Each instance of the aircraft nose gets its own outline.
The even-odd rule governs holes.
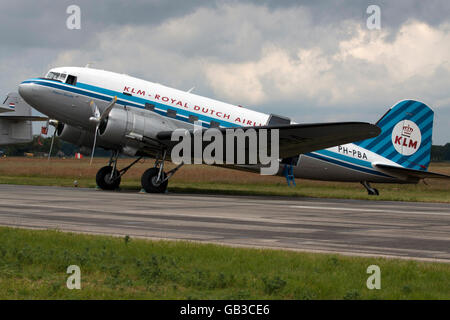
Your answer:
[[[34,94],[34,84],[23,81],[19,86],[18,91],[20,95],[26,102],[30,103]]]

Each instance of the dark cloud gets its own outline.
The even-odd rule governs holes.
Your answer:
[[[295,1],[241,0],[230,1],[162,0],[144,1],[98,0],[94,1],[54,0],[2,1],[0,13],[0,89],[5,93],[15,89],[20,81],[31,76],[41,75],[50,67],[62,64],[84,65],[88,62],[95,62],[94,67],[122,72],[183,89],[196,85],[196,93],[234,103],[248,104],[254,109],[288,115],[300,122],[312,122],[346,120],[375,121],[396,99],[411,98],[422,99],[436,107],[436,142],[443,143],[449,139],[446,130],[450,125],[450,99],[448,90],[450,76],[449,55],[444,52],[449,43],[439,43],[439,39],[449,40],[450,2],[443,0],[410,0],[383,1],[363,0]],[[433,51],[422,50],[409,38],[404,60],[410,62],[411,68],[419,70],[419,74],[409,71],[409,65],[391,51],[402,51],[402,43],[398,41],[400,29],[410,25],[420,31],[420,23],[409,24],[409,20],[423,22],[433,29],[424,31],[438,40],[428,43],[424,34],[416,36],[423,44],[432,46]],[[376,39],[379,47],[369,48],[369,39],[358,39],[358,32],[366,30],[367,6],[380,5],[383,39]],[[67,30],[66,25],[66,8],[73,4],[81,6],[82,30]],[[229,74],[229,70],[235,70],[255,82],[253,86]],[[356,52],[341,47],[351,40],[350,45],[362,51]],[[260,96],[250,98],[253,89],[262,91]],[[335,59],[343,52],[350,55],[341,61]],[[302,68],[306,61],[310,68]],[[427,62],[432,66],[427,73]],[[277,70],[278,64],[284,70]]]

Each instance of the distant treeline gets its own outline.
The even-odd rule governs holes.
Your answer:
[[[22,156],[26,153],[31,153],[35,156],[47,156],[50,149],[51,141],[51,137],[47,138],[43,138],[35,135],[32,142],[24,144],[20,144],[5,146],[2,149],[7,156]],[[68,157],[72,157],[79,151],[79,147],[64,141],[55,136],[54,146],[52,152],[52,156]],[[431,161],[450,161],[450,142],[443,146],[432,146],[431,155]],[[110,152],[97,147],[95,155],[101,157],[109,156]]]
[[[50,151],[52,137],[45,138],[38,136],[34,136],[33,141],[29,143],[21,144],[17,144],[0,147],[3,151],[6,156],[23,156],[27,153],[39,157],[39,156],[44,157],[48,156],[48,152]],[[78,152],[80,148],[70,143],[63,141],[57,137],[55,137],[54,143],[52,151],[52,156],[67,157],[73,157],[77,151]],[[102,157],[109,156],[110,152],[97,147],[95,154],[96,157]]]
[[[450,143],[445,144],[447,145],[441,146],[437,146],[433,145],[432,147],[431,154],[431,161],[450,161]]]

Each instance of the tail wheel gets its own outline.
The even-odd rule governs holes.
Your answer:
[[[144,190],[148,193],[163,193],[166,191],[168,184],[168,179],[163,182],[157,182],[157,181],[159,170],[158,168],[151,168],[146,170],[142,176],[141,181],[142,186]],[[166,174],[163,171],[161,174],[161,180],[164,180],[166,178]]]
[[[111,179],[111,173],[113,169],[111,166],[104,166],[97,172],[96,179],[97,186],[104,190],[113,190],[118,188],[120,184],[121,180],[120,174],[119,173],[116,169],[113,175],[113,179]]]

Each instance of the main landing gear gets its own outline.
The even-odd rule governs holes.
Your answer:
[[[361,183],[366,189],[368,191],[368,195],[377,195],[377,196],[379,195],[379,191],[375,188],[373,188],[371,187],[369,182],[365,181],[362,181]]]
[[[166,158],[167,150],[162,150],[162,158],[155,161],[155,166],[145,171],[141,179],[142,188],[148,193],[162,193],[166,192],[168,184],[168,180],[183,164],[179,165],[165,174],[164,169],[164,163]],[[108,165],[103,167],[97,172],[96,181],[98,187],[104,190],[114,190],[118,188],[120,184],[122,175],[124,175],[131,167],[142,159],[142,156],[138,158],[126,167],[120,170],[117,169],[117,160],[119,155],[119,151],[113,151]]]
[[[166,158],[167,150],[162,150],[162,159],[157,159],[153,168],[150,168],[145,171],[141,178],[141,184],[143,189],[148,193],[162,193],[166,192],[169,178],[184,164],[182,163],[173,169],[165,173],[164,170],[164,163]]]

